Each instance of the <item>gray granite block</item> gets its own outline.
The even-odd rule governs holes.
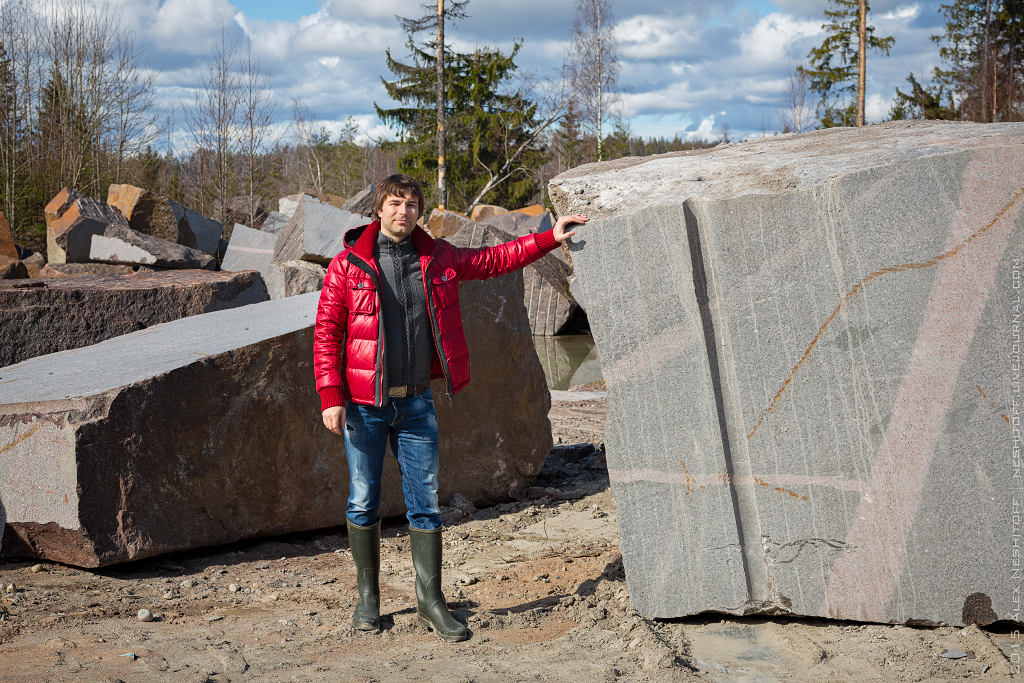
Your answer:
[[[141,233],[121,225],[109,225],[102,235],[94,235],[89,256],[91,260],[109,263],[187,269],[204,269],[213,270],[217,267],[215,258],[197,249],[193,249],[173,242]]]
[[[337,208],[328,204],[302,201],[297,207],[285,230],[279,235],[276,243],[273,261],[282,262],[302,259],[328,265],[331,259],[344,249],[344,233],[351,229],[368,223],[364,217]]]
[[[260,229],[264,232],[279,235],[286,227],[290,217],[282,213],[275,211],[271,211],[268,215]]]
[[[278,299],[322,290],[326,268],[319,264],[307,261],[296,260],[283,263],[272,262],[268,264],[266,277],[268,292],[271,299]]]
[[[677,617],[704,611],[785,613],[880,622],[987,624],[999,618],[1022,619],[1014,595],[1024,577],[1012,573],[1014,501],[1024,501],[1015,406],[1020,406],[1018,317],[1024,248],[1024,124],[992,125],[896,122],[859,129],[836,129],[648,159],[624,159],[568,172],[552,180],[551,195],[560,214],[583,212],[594,218],[573,239],[574,293],[588,312],[608,389],[607,453],[631,601],[647,617]]]
[[[277,240],[277,235],[246,227],[240,224],[235,224],[230,242],[227,247],[221,266],[221,270],[236,272],[244,270],[258,270],[266,280],[269,274],[269,265],[273,259],[274,246]]]

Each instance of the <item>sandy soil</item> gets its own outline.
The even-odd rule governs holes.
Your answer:
[[[525,500],[478,510],[460,499],[446,510],[446,593],[455,614],[471,628],[471,640],[445,645],[414,625],[415,601],[407,532],[400,519],[384,524],[382,558],[383,629],[378,633],[358,633],[348,626],[355,597],[354,570],[342,528],[175,554],[96,571],[27,562],[0,563],[0,588],[6,588],[0,609],[0,681],[204,682],[239,681],[567,681],[888,681],[1015,680],[1008,657],[1015,643],[1007,632],[949,628],[922,628],[802,619],[705,616],[666,622],[647,620],[631,609],[619,553],[615,511],[603,458],[604,401],[555,402],[551,415],[557,449]],[[156,620],[146,623],[136,618],[140,609],[150,609]],[[941,656],[955,649],[968,655],[957,660]]]

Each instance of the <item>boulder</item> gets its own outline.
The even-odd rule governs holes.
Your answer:
[[[274,247],[277,240],[277,235],[235,224],[231,241],[228,245],[221,266],[221,270],[236,272],[246,270],[255,270],[260,272],[266,281],[269,274],[269,265],[273,259]]]
[[[282,213],[275,211],[271,211],[267,216],[260,229],[264,232],[279,235],[287,226],[290,217]]]
[[[102,235],[93,235],[90,256],[92,260],[109,263],[153,266],[165,268],[194,269],[205,269],[212,270],[216,268],[216,258],[201,251],[135,231],[130,228],[119,225],[110,225]]]
[[[45,259],[41,253],[35,252],[22,260],[27,270],[29,278],[35,278],[39,277],[39,273],[46,264]]]
[[[449,237],[455,235],[464,225],[463,221],[469,221],[469,218],[463,214],[454,211],[441,209],[433,209],[429,217],[427,223],[427,229],[433,237]]]
[[[21,260],[15,259],[0,255],[0,280],[17,279],[29,278],[27,267]]]
[[[299,260],[280,263],[272,262],[267,265],[265,278],[270,299],[278,299],[322,290],[326,268],[320,264]]]
[[[607,457],[631,602],[646,617],[671,618],[702,612],[791,614],[888,623],[985,624],[1001,617],[1021,621],[1016,579],[1008,578],[1019,534],[1009,532],[1024,495],[1018,446],[1019,304],[1024,212],[1024,124],[981,125],[902,121],[856,129],[832,129],[659,157],[623,159],[569,171],[550,182],[550,194],[560,215],[580,211],[593,217],[573,238],[574,294],[587,310],[608,390]]]
[[[508,213],[508,209],[495,205],[485,205],[481,204],[473,207],[470,215],[470,219],[475,222],[482,222],[497,215]]]
[[[75,190],[64,187],[50,202],[44,210],[47,227],[47,259],[49,263],[80,263],[89,261],[93,235],[101,235],[109,226],[118,226],[128,229],[130,224],[117,208],[90,198]]]
[[[341,208],[352,213],[368,217],[372,217],[374,208],[374,199],[375,185],[369,184],[362,190],[352,197],[347,200]]]
[[[122,275],[136,272],[136,266],[99,263],[47,263],[39,271],[38,278],[52,278],[75,277],[83,275]]]
[[[181,318],[266,301],[268,297],[265,284],[257,272],[215,273],[203,270],[170,270],[126,275],[84,275],[79,277],[0,284],[0,366],[12,365],[38,356],[93,345],[111,338]]]
[[[140,233],[156,237],[185,246],[198,249],[209,255],[215,255],[222,230],[221,224],[205,217],[173,200],[128,184],[112,184],[108,191],[108,203],[118,208],[128,220],[130,227]]]
[[[328,265],[331,259],[344,249],[344,233],[351,229],[367,223],[366,219],[359,215],[344,211],[333,206],[316,202],[303,201],[299,203],[285,230],[277,237],[273,259],[276,263],[302,259]]]
[[[521,213],[530,216],[537,216],[547,212],[546,208],[539,204],[538,204],[513,210],[514,213]]]
[[[348,479],[343,439],[324,429],[313,379],[313,326],[319,294],[309,294],[186,318],[68,352],[44,356],[0,370],[0,440],[5,452],[0,464],[0,496],[7,514],[3,554],[38,557],[89,568],[184,549],[344,524]],[[434,383],[441,437],[441,500],[448,500],[457,493],[478,504],[509,499],[509,491],[522,489],[537,475],[550,449],[549,398],[521,305],[522,285],[515,274],[489,281],[463,283],[463,310],[474,373],[473,383],[448,403],[442,380]],[[381,511],[386,517],[404,513],[398,467],[391,457],[386,461]]]
[[[16,246],[13,235],[3,212],[0,212],[0,257],[5,257],[13,259],[20,259],[20,255]]]

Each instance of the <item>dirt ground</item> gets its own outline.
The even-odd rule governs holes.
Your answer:
[[[587,683],[594,681],[881,681],[1024,680],[1009,669],[1015,642],[1005,629],[922,628],[806,619],[705,616],[665,622],[645,619],[630,607],[618,546],[616,515],[603,456],[604,400],[554,403],[551,415],[556,447],[539,479],[523,500],[478,510],[462,499],[445,509],[446,594],[456,616],[472,629],[470,641],[444,644],[414,624],[415,600],[407,530],[400,519],[384,522],[382,556],[382,630],[378,633],[356,632],[349,625],[355,597],[354,571],[343,528],[174,554],[96,571],[19,561],[0,565],[0,680],[7,682],[73,681],[102,682],[343,681],[453,681],[457,682],[552,681]],[[137,619],[142,608],[153,612],[151,623]]]

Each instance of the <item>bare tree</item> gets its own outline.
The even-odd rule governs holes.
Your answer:
[[[603,129],[609,111],[618,100],[617,81],[619,70],[617,41],[614,33],[611,0],[575,0],[575,13],[571,31],[571,46],[566,61],[566,71],[578,91],[584,120],[591,129],[596,138],[598,160],[602,159]]]
[[[723,120],[718,126],[718,130],[721,143],[726,144],[731,142],[730,136],[731,130],[727,122]]]
[[[270,74],[262,71],[259,57],[253,53],[251,41],[247,45],[242,64],[240,95],[241,125],[239,129],[239,145],[244,163],[244,180],[247,199],[247,226],[255,225],[260,201],[258,194],[265,190],[264,185],[269,174],[269,160],[264,150],[272,135],[272,126],[278,110],[278,100],[271,88]]]
[[[327,171],[330,140],[329,131],[322,126],[317,128],[312,118],[312,113],[300,98],[296,98],[293,102],[293,120],[298,136],[299,149],[309,186],[317,192],[324,192],[324,188]]]
[[[23,0],[9,0],[0,5],[0,86],[0,178],[0,192],[2,196],[2,210],[16,237],[24,221],[17,211],[26,192],[18,181],[22,171],[31,161],[31,150],[27,140],[31,123],[32,95],[36,88],[36,74],[32,19]]]
[[[226,28],[222,28],[212,50],[213,62],[201,78],[195,91],[194,100],[189,104],[183,103],[183,114],[193,144],[192,171],[195,192],[201,211],[216,212],[215,218],[227,227],[231,198],[235,190],[237,177],[232,166],[236,149],[238,116],[242,98],[236,62],[236,46],[228,38]]]
[[[807,72],[802,68],[789,63],[781,103],[778,113],[784,132],[802,133],[810,128],[810,111],[807,100],[809,93],[809,78]]]

